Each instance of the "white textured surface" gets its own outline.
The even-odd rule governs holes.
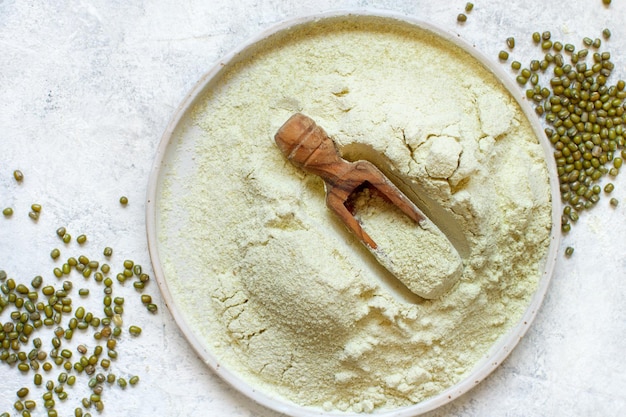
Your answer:
[[[110,264],[117,265],[129,257],[150,270],[145,233],[144,198],[154,153],[169,118],[192,86],[219,58],[251,36],[283,19],[332,9],[379,8],[409,14],[453,30],[497,62],[497,51],[504,49],[506,36],[515,36],[517,43],[513,56],[525,64],[540,54],[529,38],[533,31],[550,30],[555,38],[578,45],[583,36],[598,37],[605,26],[614,34],[605,48],[612,52],[616,76],[626,78],[626,3],[617,0],[607,9],[600,0],[576,0],[561,4],[536,0],[515,3],[492,0],[479,0],[464,26],[455,22],[466,1],[435,2],[427,0],[341,0],[305,2],[244,0],[120,2],[96,1],[41,2],[0,0],[0,207],[13,206],[16,212],[10,220],[0,216],[0,268],[24,283],[39,273],[51,282],[54,263],[48,255],[53,247],[62,247],[64,257],[86,253],[95,258],[107,244],[116,250]],[[546,301],[530,331],[504,364],[479,386],[451,404],[428,414],[432,417],[457,416],[621,416],[626,414],[626,302],[626,197],[624,178],[617,178],[615,195],[622,200],[617,209],[608,208],[608,197],[583,217],[562,244],[577,249],[572,259],[560,257]],[[140,324],[144,330],[140,338],[120,342],[120,357],[115,365],[117,374],[139,374],[143,380],[131,390],[104,390],[105,416],[279,416],[254,404],[227,387],[194,355],[163,304],[156,316],[145,314],[131,288],[125,288],[127,324]],[[0,412],[11,410],[17,388],[32,379],[0,365],[1,373],[12,377],[0,379]],[[63,224],[74,235],[87,234],[90,240],[82,249],[75,244],[65,249],[53,232]],[[84,393],[77,385],[59,411],[73,409]],[[44,206],[39,222],[35,225],[26,214],[34,201]],[[23,184],[17,185],[10,174],[18,167],[26,174]],[[127,194],[131,203],[122,209],[117,198]],[[146,291],[160,300],[154,281]]]

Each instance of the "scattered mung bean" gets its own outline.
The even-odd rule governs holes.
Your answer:
[[[531,87],[526,89],[526,97],[534,102],[536,113],[546,121],[545,133],[554,147],[554,156],[557,164],[562,200],[567,210],[562,219],[561,229],[565,233],[571,230],[570,222],[577,221],[580,212],[596,205],[601,196],[599,182],[604,175],[617,176],[623,164],[626,123],[625,110],[626,84],[622,79],[612,86],[606,81],[614,67],[609,51],[598,51],[602,44],[600,38],[585,37],[582,42],[585,47],[576,53],[573,44],[563,44],[553,39],[549,31],[533,33],[532,40],[545,51],[543,60],[532,60],[528,68],[524,68],[516,78],[518,84],[525,85],[530,81]],[[550,66],[554,67],[552,76],[549,80],[549,88],[542,87],[540,77]],[[570,55],[571,63],[567,63],[565,57],[559,52],[564,49]],[[584,61],[589,55],[594,61],[588,64]],[[609,194],[613,188],[612,184],[604,191]],[[602,35],[606,40],[610,34],[608,30]],[[547,50],[551,47],[555,53]]]
[[[513,37],[509,37],[506,39],[506,43],[508,47],[508,48],[513,49],[515,46],[515,38]]]

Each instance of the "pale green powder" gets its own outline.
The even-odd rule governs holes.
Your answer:
[[[378,246],[372,252],[377,260],[413,293],[427,299],[433,299],[442,296],[458,281],[463,271],[462,259],[443,233],[427,218],[418,223],[407,216],[397,207],[370,188],[366,188],[361,192],[356,194],[354,200],[354,214],[363,229]]]
[[[506,332],[519,320],[537,285],[549,241],[551,204],[547,172],[541,149],[519,107],[493,77],[463,52],[421,31],[375,19],[350,20],[310,25],[305,29],[273,39],[228,71],[198,104],[186,128],[177,131],[158,204],[161,258],[172,296],[187,322],[216,358],[261,391],[307,406],[361,412],[404,406],[420,402],[459,382]],[[414,295],[389,274],[325,207],[323,181],[300,171],[287,162],[274,143],[273,134],[297,110],[309,115],[335,139],[346,158],[369,157],[446,233],[464,259],[464,271],[458,282],[438,299],[427,301]]]

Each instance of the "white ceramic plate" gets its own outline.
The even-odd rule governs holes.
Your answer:
[[[180,291],[171,287],[167,272],[162,265],[163,248],[159,241],[165,237],[159,235],[161,217],[159,200],[162,196],[164,181],[177,181],[171,173],[178,173],[182,176],[194,168],[193,140],[198,131],[192,120],[192,114],[196,105],[203,100],[206,94],[219,85],[220,77],[225,70],[240,63],[256,50],[270,36],[301,27],[321,19],[333,19],[338,17],[354,19],[376,16],[388,20],[390,24],[397,22],[408,23],[430,32],[465,50],[494,74],[518,102],[530,121],[545,153],[551,182],[552,201],[557,202],[559,197],[556,171],[551,158],[551,147],[543,135],[542,129],[529,105],[509,76],[491,63],[487,58],[470,46],[461,41],[457,35],[445,31],[425,22],[404,16],[388,13],[359,11],[359,12],[335,12],[301,18],[285,22],[260,34],[223,59],[200,80],[180,106],[166,130],[159,145],[149,184],[147,199],[147,229],[150,254],[158,283],[166,303],[174,318],[191,345],[212,370],[244,394],[267,407],[289,415],[302,416],[336,415],[319,410],[299,406],[288,401],[277,398],[251,385],[227,367],[222,366],[211,350],[211,346],[200,336],[197,322],[183,314],[173,291]],[[538,310],[548,287],[556,257],[559,235],[559,212],[553,203],[552,218],[553,223],[549,248],[538,287],[528,307],[518,323],[505,336],[500,338],[484,358],[462,381],[433,397],[414,405],[394,410],[381,411],[374,414],[387,417],[414,416],[436,408],[453,400],[474,387],[502,363],[528,329]],[[182,216],[174,220],[170,219],[165,229],[174,230],[191,220]],[[182,259],[180,268],[189,268]],[[340,413],[345,416],[352,414]]]

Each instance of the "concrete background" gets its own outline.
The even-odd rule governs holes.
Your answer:
[[[465,24],[457,24],[456,15],[464,10],[465,1],[393,0],[316,0],[304,2],[273,0],[180,0],[126,1],[82,0],[50,2],[0,0],[0,208],[12,206],[16,212],[10,219],[0,215],[0,267],[18,282],[28,283],[36,275],[43,275],[45,283],[58,284],[51,270],[62,263],[50,259],[51,248],[60,247],[63,259],[82,254],[103,261],[102,248],[110,245],[115,251],[109,262],[117,272],[125,259],[132,259],[151,275],[145,229],[145,200],[147,184],[157,146],[170,117],[197,80],[225,54],[259,32],[292,17],[337,9],[386,9],[423,19],[456,32],[499,65],[497,55],[510,35],[518,41],[512,57],[525,64],[542,55],[530,40],[533,31],[551,30],[553,38],[581,47],[582,37],[599,37],[606,26],[613,34],[601,49],[610,51],[616,67],[611,83],[626,76],[626,2],[617,0],[608,8],[599,0],[505,2],[496,0],[477,0]],[[502,366],[468,394],[426,416],[536,417],[621,416],[626,414],[626,245],[626,182],[618,176],[614,195],[622,200],[618,208],[609,208],[608,197],[586,214],[563,240],[561,254],[567,245],[576,248],[573,257],[559,256],[554,277],[544,304],[529,332]],[[119,357],[110,368],[119,376],[140,375],[140,383],[123,391],[117,387],[105,387],[103,416],[225,416],[275,417],[279,414],[256,405],[221,382],[192,351],[161,300],[154,279],[146,288],[160,308],[157,315],[146,313],[132,285],[115,286],[115,295],[125,297],[124,328],[133,323],[143,327],[142,335],[134,339],[125,333],[118,344]],[[0,364],[0,410],[14,414],[15,392],[22,386],[31,386],[30,397],[39,403],[33,415],[45,415],[41,395],[45,389],[32,387],[32,378],[4,364]],[[66,401],[57,401],[58,415],[69,416],[87,393],[86,380],[81,376]],[[91,288],[91,297],[73,303],[101,309],[101,285],[73,274],[74,287]],[[62,225],[75,237],[84,232],[88,243],[64,245],[54,233]],[[94,346],[91,332],[80,332],[67,346],[84,343]],[[44,206],[37,223],[27,215],[32,202]],[[19,185],[11,178],[14,169],[22,170],[26,178]],[[124,208],[117,202],[122,194],[131,202]],[[53,371],[44,380],[56,377]]]

